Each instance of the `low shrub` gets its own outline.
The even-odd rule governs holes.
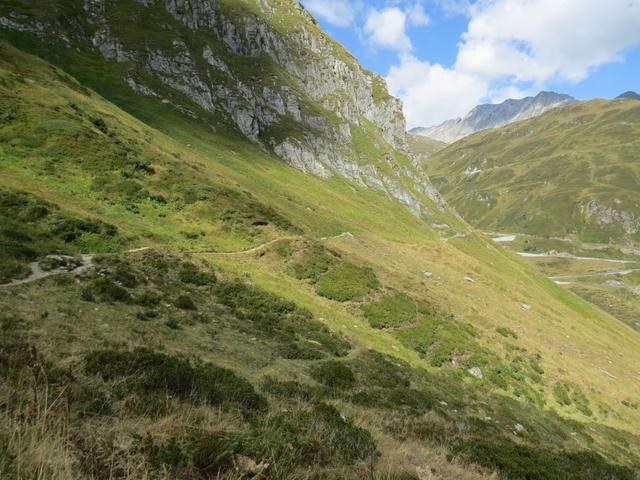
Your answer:
[[[314,244],[303,253],[292,266],[295,277],[299,279],[307,279],[316,282],[322,274],[326,273],[336,262],[336,258],[327,252],[322,245]]]
[[[376,386],[385,388],[402,387],[408,387],[410,384],[410,367],[400,360],[396,359],[375,351],[370,350],[360,353],[350,364],[357,376],[359,384],[370,386]]]
[[[404,293],[396,293],[391,295],[386,295],[375,301],[364,305],[361,307],[365,317],[369,323],[374,328],[383,328],[398,327],[410,323],[415,320],[417,312],[414,301]]]
[[[211,285],[216,282],[216,275],[212,272],[206,272],[201,270],[196,266],[190,263],[184,263],[182,266],[178,274],[178,279],[183,283],[196,285],[198,286]]]
[[[186,359],[144,349],[137,349],[133,351],[104,350],[92,352],[85,356],[85,371],[92,375],[100,375],[105,381],[126,378],[132,388],[145,392],[167,392],[179,398],[195,400],[214,405],[232,404],[247,410],[263,411],[267,408],[266,400],[255,392],[251,384],[231,371],[211,364],[199,364],[193,365]]]
[[[185,310],[190,310],[194,311],[198,309],[197,308],[194,302],[190,296],[185,294],[181,294],[175,299],[174,304],[177,308]]]
[[[334,388],[349,388],[354,386],[356,380],[352,370],[349,366],[342,362],[332,360],[328,360],[312,366],[310,373],[315,380],[327,386]]]
[[[346,301],[359,299],[371,293],[379,288],[380,284],[373,270],[367,267],[361,267],[348,263],[342,263],[321,276],[316,286],[316,292],[320,295],[330,299],[343,302]]]
[[[113,282],[112,280],[106,277],[101,277],[94,280],[83,288],[81,296],[83,300],[88,301],[114,303],[112,302],[128,303],[132,300],[131,296],[127,290]]]

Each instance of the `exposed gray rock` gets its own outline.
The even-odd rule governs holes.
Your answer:
[[[640,233],[640,217],[628,212],[604,205],[595,199],[590,199],[587,204],[582,207],[583,213],[586,218],[591,220],[600,225],[611,225],[618,224],[626,233],[631,235]]]
[[[482,370],[478,367],[473,367],[469,369],[468,368],[468,373],[474,377],[478,378],[479,379],[484,379]]]
[[[86,42],[88,35],[93,46],[108,60],[129,64],[128,73],[122,80],[136,93],[155,98],[193,118],[210,118],[232,124],[247,138],[304,172],[326,178],[338,174],[363,187],[371,188],[399,201],[417,216],[432,215],[435,209],[446,209],[446,204],[413,158],[413,166],[400,166],[392,158],[392,172],[376,167],[377,158],[362,158],[353,146],[353,139],[358,129],[376,128],[375,148],[382,153],[389,149],[379,140],[380,136],[391,146],[406,152],[405,124],[401,101],[386,94],[385,79],[362,68],[357,61],[320,30],[315,21],[296,0],[255,0],[254,9],[228,3],[224,8],[215,0],[136,0],[140,8],[167,9],[167,22],[152,26],[164,31],[174,41],[168,45],[151,40],[134,45],[111,24],[113,0],[84,0],[84,9],[76,18],[60,20],[52,16],[51,24],[44,25],[32,18],[1,18],[0,24],[6,28],[42,32],[62,32],[56,36],[75,35],[74,42]],[[284,8],[288,15],[299,15],[285,30],[277,27]],[[198,111],[191,102],[208,114]]]

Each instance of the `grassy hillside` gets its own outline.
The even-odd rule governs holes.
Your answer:
[[[3,279],[29,279],[30,263],[55,273],[35,281],[0,287],[0,447],[0,468],[3,478],[244,478],[262,474],[268,478],[413,478],[430,474],[445,478],[548,478],[635,478],[638,459],[640,334],[553,283],[449,214],[434,207],[430,217],[418,218],[398,202],[338,177],[324,180],[299,172],[240,137],[178,114],[169,106],[118,87],[93,72],[88,85],[99,88],[108,100],[60,69],[3,43],[0,49],[0,202]],[[67,254],[79,263],[89,257],[87,267],[60,274],[53,254]],[[128,106],[128,114],[109,100]]]
[[[407,134],[407,139],[410,151],[421,158],[427,158],[446,147],[448,145],[443,142],[419,135]]]
[[[640,165],[637,160],[640,147],[640,105],[630,100],[596,100],[578,103],[549,112],[537,118],[513,124],[503,128],[480,133],[460,141],[426,161],[425,166],[433,181],[449,202],[469,222],[485,230],[526,233],[546,237],[569,237],[582,242],[589,242],[637,245],[640,238]]]

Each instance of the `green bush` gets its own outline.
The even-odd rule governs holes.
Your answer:
[[[320,402],[309,409],[296,411],[291,414],[283,414],[272,416],[267,418],[254,438],[245,443],[242,448],[251,458],[275,458],[275,466],[291,466],[315,467],[348,465],[371,458],[376,455],[376,445],[372,436],[368,431],[356,426],[342,415],[335,407]],[[282,478],[293,478],[287,475]]]
[[[190,310],[194,311],[198,309],[197,308],[194,302],[190,296],[185,294],[181,294],[175,299],[174,304],[177,308],[185,310]]]
[[[371,386],[376,386],[385,388],[402,387],[408,387],[410,384],[410,369],[408,365],[402,361],[372,350],[368,350],[361,353],[349,364],[355,372],[360,384]]]
[[[416,317],[416,307],[414,301],[404,293],[397,293],[390,295],[386,295],[375,301],[361,306],[366,319],[373,328],[383,328],[398,327],[414,321]]]
[[[108,278],[104,277],[101,277],[93,281],[82,290],[82,299],[87,301],[112,303],[111,302],[129,303],[132,299],[128,291],[118,285]]]
[[[359,299],[371,293],[379,288],[380,284],[371,268],[365,267],[361,267],[348,263],[342,263],[321,276],[316,286],[316,292],[320,295],[333,300],[340,301],[346,301]]]
[[[127,378],[132,387],[143,392],[168,392],[182,399],[198,400],[213,405],[233,404],[248,410],[265,410],[267,406],[265,399],[256,393],[251,384],[231,371],[211,364],[198,364],[194,366],[186,359],[142,349],[131,351],[103,350],[90,353],[85,356],[85,370],[88,374],[99,375],[105,380],[110,380]]]
[[[373,408],[380,408],[397,411],[402,411],[411,415],[421,415],[427,411],[433,409],[436,403],[436,399],[427,392],[407,387],[379,388],[370,388],[359,391],[349,397],[350,401],[356,404]]]
[[[624,480],[635,480],[635,473],[627,467],[610,464],[603,457],[596,453],[583,451],[576,452],[564,451],[556,451],[517,443],[509,439],[492,436],[484,436],[465,439],[454,445],[454,450],[464,455],[468,460],[491,469],[496,469],[503,473],[506,478],[520,479],[551,480],[572,480],[576,479],[593,480],[609,479]]]
[[[326,273],[336,262],[336,259],[326,251],[322,245],[314,244],[301,255],[300,257],[292,266],[295,277],[299,279],[308,279],[316,282],[322,274]]]
[[[178,274],[178,278],[182,283],[193,284],[198,286],[211,285],[216,282],[216,275],[212,272],[206,272],[201,270],[191,263],[184,263],[182,266]]]
[[[310,373],[315,380],[330,387],[337,388],[351,388],[355,383],[355,376],[349,366],[341,362],[333,360],[328,360],[312,366]]]
[[[299,352],[301,348],[314,357],[318,356],[314,352],[320,351],[339,356],[345,355],[350,347],[349,343],[341,336],[332,332],[323,324],[313,319],[310,312],[297,306],[293,303],[253,286],[237,281],[219,281],[215,286],[214,293],[218,302],[227,307],[230,313],[239,320],[249,322],[250,331],[254,334],[277,339],[283,346],[283,353],[292,348]],[[294,342],[298,347],[290,347]]]

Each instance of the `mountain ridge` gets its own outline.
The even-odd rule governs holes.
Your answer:
[[[640,100],[640,94],[634,91],[628,91],[624,93],[615,98],[617,99],[629,99]]]
[[[484,104],[476,106],[464,117],[456,119],[448,120],[439,125],[427,128],[419,127],[411,129],[408,133],[424,136],[447,143],[452,143],[476,132],[491,128],[498,128],[513,122],[538,116],[547,111],[576,101],[572,96],[550,92],[542,91],[534,97],[526,97],[522,99],[508,99],[499,104]]]

